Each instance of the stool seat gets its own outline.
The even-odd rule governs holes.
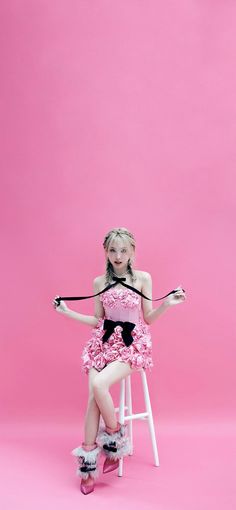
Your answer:
[[[131,449],[130,455],[134,454],[133,453],[133,434],[132,421],[136,419],[147,419],[150,433],[153,452],[154,460],[154,465],[159,467],[159,458],[158,454],[155,430],[153,417],[150,399],[148,386],[146,374],[145,369],[142,368],[137,370],[141,376],[144,398],[146,408],[144,412],[136,413],[134,415],[132,408],[132,399],[131,378],[132,374],[128,375],[120,381],[120,390],[119,407],[115,408],[115,411],[119,413],[119,422],[123,424],[128,421],[128,433],[130,441]],[[123,476],[123,458],[119,460],[118,476]]]

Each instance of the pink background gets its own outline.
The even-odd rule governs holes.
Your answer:
[[[81,350],[90,333],[90,327],[57,314],[50,303],[55,295],[84,295],[92,293],[92,279],[106,269],[102,241],[110,228],[124,226],[133,232],[137,240],[135,268],[150,272],[153,279],[153,297],[160,297],[182,283],[189,297],[185,303],[172,308],[152,325],[154,367],[148,378],[160,457],[160,469],[153,468],[151,445],[143,453],[136,438],[137,456],[127,460],[127,472],[121,480],[112,472],[90,498],[99,505],[116,495],[118,505],[129,501],[129,506],[166,509],[235,508],[236,497],[232,485],[235,413],[235,204],[236,4],[231,1],[118,1],[20,1],[1,1],[1,82],[2,158],[1,201],[2,270],[1,399],[2,458],[1,477],[6,476],[4,496],[5,508],[21,501],[25,509],[48,502],[62,508],[77,504],[81,494],[74,479],[74,466],[68,452],[83,439],[83,419],[87,398],[87,377],[81,370]],[[143,400],[139,375],[133,375],[135,409],[140,410]],[[85,314],[93,314],[94,302],[89,300],[68,306]],[[148,435],[147,424],[135,423],[136,431],[145,442]],[[25,472],[12,481],[11,457],[16,452],[14,474]],[[45,498],[35,501],[35,493],[42,490]],[[116,401],[120,386],[111,389]],[[137,482],[144,491],[143,500],[137,489]],[[30,465],[42,454],[34,470]],[[152,491],[159,484],[157,494]],[[12,482],[16,492],[11,493]]]

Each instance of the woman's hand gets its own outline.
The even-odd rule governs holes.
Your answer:
[[[55,296],[54,301],[53,299],[52,303],[57,312],[62,313],[64,313],[68,311],[69,309],[66,304],[63,300],[60,301],[60,305],[59,306],[56,300],[56,298],[59,298],[59,296]]]
[[[164,303],[169,306],[175,305],[180,303],[186,300],[186,295],[184,290],[183,290],[181,285],[179,285],[175,290],[177,290],[178,291],[172,294],[171,294],[165,298]]]

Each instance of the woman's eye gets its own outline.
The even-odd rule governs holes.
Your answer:
[[[116,250],[112,248],[111,250],[110,248],[110,252],[114,252]],[[127,250],[126,249],[122,249],[122,252],[126,252]]]

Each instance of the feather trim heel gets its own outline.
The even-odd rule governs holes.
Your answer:
[[[120,459],[130,454],[131,448],[129,438],[126,433],[127,425],[121,424],[117,421],[117,426],[114,430],[107,427],[101,428],[96,439],[97,443],[101,448],[103,453],[106,457],[103,467],[103,474],[114,470],[118,468]]]
[[[99,475],[99,471],[98,462],[101,450],[101,448],[95,443],[92,445],[87,445],[83,442],[81,446],[73,449],[71,453],[76,457],[77,464],[77,468],[76,473],[81,479],[80,491],[84,494],[88,494],[94,490],[94,485],[95,479],[97,479]]]

